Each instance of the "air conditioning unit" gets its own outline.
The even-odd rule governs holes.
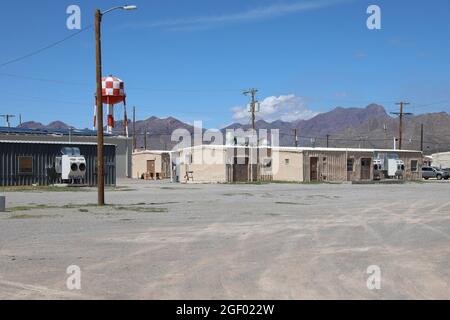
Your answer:
[[[62,156],[56,157],[55,165],[56,173],[58,174],[62,181],[69,181],[71,182],[76,181],[80,181],[84,179],[86,175],[86,169],[87,169],[85,157],[80,154],[79,148],[72,148],[66,147],[61,150]]]
[[[377,179],[385,178],[390,179],[398,178],[401,179],[404,177],[405,165],[404,161],[399,158],[398,154],[386,154],[383,153],[375,155],[374,164],[374,178]]]

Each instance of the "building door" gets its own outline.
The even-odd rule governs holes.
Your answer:
[[[369,158],[364,158],[362,159],[361,160],[361,180],[369,180],[371,179],[370,175],[371,165],[371,159]]]
[[[234,160],[233,169],[233,182],[248,182],[249,180],[249,167],[248,162],[249,164],[249,160],[247,157],[243,158],[238,158],[237,156]]]
[[[151,179],[154,179],[155,177],[156,168],[155,167],[155,160],[147,160],[147,174],[149,175]]]
[[[318,181],[318,159],[317,157],[314,157],[310,158],[310,181]]]

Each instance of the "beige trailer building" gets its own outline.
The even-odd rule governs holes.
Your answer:
[[[204,145],[187,148],[177,151],[177,160],[178,170],[176,170],[178,177],[177,181],[184,182],[207,183],[224,183],[229,182],[229,173],[227,169],[228,159],[227,148],[223,146]]]
[[[183,149],[175,153],[178,160],[178,173],[180,182],[215,183],[263,181],[308,182],[314,181],[329,182],[353,182],[374,180],[376,176],[375,160],[387,154],[394,155],[404,163],[401,178],[407,180],[421,180],[420,170],[423,162],[422,152],[418,151],[332,148],[300,148],[278,147],[274,148],[258,147],[203,145],[190,148]]]
[[[138,151],[133,153],[132,158],[132,176],[134,179],[157,180],[167,179],[171,178],[171,157],[170,152],[166,151],[151,151],[147,150],[145,151]]]
[[[280,181],[287,181],[310,182],[314,181],[331,182],[347,182],[367,181],[374,180],[375,176],[374,160],[379,158],[380,155],[391,154],[398,155],[398,158],[404,162],[403,178],[406,180],[421,180],[420,168],[422,167],[422,152],[418,151],[392,150],[358,149],[330,148],[278,148],[278,170],[276,165],[272,168],[273,172],[273,180]]]
[[[450,152],[444,152],[442,153],[437,153],[432,155],[431,158],[431,165],[440,169],[443,169],[450,168]]]

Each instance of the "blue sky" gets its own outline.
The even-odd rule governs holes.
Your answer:
[[[205,127],[221,127],[235,121],[248,121],[242,108],[247,102],[241,90],[252,87],[257,87],[264,112],[259,116],[267,120],[305,118],[337,107],[363,107],[372,102],[384,105],[388,111],[395,111],[394,101],[406,100],[412,103],[409,111],[418,113],[450,110],[450,2],[446,0],[419,1],[337,0],[306,1],[298,0],[204,0],[190,1],[172,0],[128,1],[139,6],[139,10],[130,12],[115,12],[105,16],[103,26],[103,70],[105,75],[112,74],[124,79],[128,96],[129,116],[133,105],[137,106],[138,118],[173,116],[185,121],[203,120]],[[95,58],[93,29],[90,29],[51,49],[29,58],[0,68],[1,113],[22,114],[24,121],[32,120],[46,123],[58,119],[79,127],[91,127],[95,86]],[[66,8],[72,4],[80,5],[82,12],[82,28],[92,24],[94,9],[124,4],[120,1],[56,1],[52,0],[30,1],[18,0],[2,4],[0,15],[0,38],[2,42],[0,64],[67,37],[76,31],[66,29]],[[366,9],[371,4],[380,5],[382,12],[382,30],[368,30]]]

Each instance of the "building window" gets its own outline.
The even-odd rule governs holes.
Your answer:
[[[285,165],[289,165],[290,161],[290,159],[285,159]]]
[[[18,159],[18,173],[21,174],[32,174],[33,172],[33,158],[30,156],[19,156]]]
[[[348,159],[347,162],[347,172],[353,172],[354,170],[354,159]]]
[[[411,171],[413,172],[417,172],[418,170],[418,160],[411,160]]]

